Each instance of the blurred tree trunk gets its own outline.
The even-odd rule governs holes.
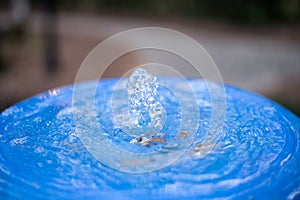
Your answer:
[[[55,73],[60,69],[59,54],[58,36],[57,32],[58,26],[57,22],[58,8],[58,0],[43,0],[44,17],[43,18],[43,31],[45,46],[45,64],[48,72],[51,73]]]

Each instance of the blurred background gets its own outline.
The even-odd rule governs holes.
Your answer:
[[[86,56],[97,44],[113,34],[136,27],[155,26],[170,28],[185,33],[199,42],[207,50],[218,66],[225,83],[246,89],[263,95],[287,107],[300,117],[300,0],[183,0],[140,0],[89,0],[85,1],[73,0],[7,0],[0,2],[0,111],[17,102],[33,95],[51,88],[73,83],[78,69]],[[104,77],[120,76],[129,69],[145,61],[145,54],[151,54],[155,61],[159,62],[162,58],[168,63],[168,59],[175,63],[180,63],[184,68],[184,63],[177,62],[175,58],[169,55],[162,55],[157,52],[134,52],[125,55],[116,60],[104,73]],[[115,45],[112,50],[119,47]]]

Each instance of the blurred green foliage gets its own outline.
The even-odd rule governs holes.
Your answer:
[[[60,3],[60,7],[64,9],[73,9],[100,12],[110,12],[117,13],[117,12],[135,15],[150,15],[161,16],[165,15],[178,16],[191,17],[227,21],[233,23],[239,23],[243,24],[256,25],[280,22],[286,23],[287,22],[300,22],[300,0],[183,0],[126,0],[90,0],[86,1],[74,0],[62,0]],[[32,2],[38,2],[37,0]]]

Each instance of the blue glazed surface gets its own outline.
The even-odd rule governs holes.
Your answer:
[[[1,199],[6,198],[50,199],[54,198],[75,199],[88,197],[96,199],[104,198],[113,199],[142,199],[197,198],[211,199],[215,198],[270,199],[300,199],[300,119],[284,108],[260,96],[229,86],[225,86],[226,96],[226,117],[220,140],[212,151],[204,157],[198,157],[193,154],[193,147],[200,144],[203,139],[203,134],[208,130],[211,114],[210,96],[202,80],[189,80],[199,101],[200,117],[200,125],[198,129],[196,138],[190,150],[185,153],[177,162],[165,168],[152,172],[136,174],[122,172],[111,168],[96,160],[85,148],[76,134],[74,121],[71,109],[72,103],[72,86],[55,89],[38,95],[22,102],[2,112],[0,116],[0,195]],[[117,132],[111,128],[112,124],[106,113],[107,103],[111,97],[112,88],[117,83],[116,79],[102,80],[97,90],[95,103],[99,113],[98,119],[106,131],[112,133],[111,140],[120,139],[117,143],[121,148],[123,140],[116,136]],[[91,82],[81,83],[82,93],[90,87]],[[175,101],[173,109],[175,113],[178,105]],[[147,147],[143,147],[142,151],[149,151]],[[174,127],[177,119],[174,115]],[[168,125],[173,126],[171,120]],[[152,148],[160,148],[159,145]]]

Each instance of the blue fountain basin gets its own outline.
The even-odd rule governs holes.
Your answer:
[[[260,199],[300,199],[300,119],[281,106],[261,96],[229,86],[225,86],[226,100],[226,112],[224,124],[221,128],[220,139],[209,153],[204,156],[199,156],[195,150],[196,144],[201,149],[201,139],[210,126],[211,114],[210,94],[204,82],[200,80],[189,80],[199,101],[200,121],[194,142],[184,155],[174,163],[161,169],[145,173],[127,173],[112,168],[96,159],[86,148],[76,133],[76,128],[72,108],[73,85],[51,90],[33,97],[17,104],[5,110],[0,116],[0,198],[51,199],[55,198],[70,199],[92,198],[97,199],[141,199],[202,198],[210,199],[219,198]],[[119,79],[100,80],[101,84],[97,89],[95,97],[95,106],[99,113],[107,108],[106,102],[110,100],[114,86]],[[98,116],[99,122],[108,131],[114,132],[108,116],[103,114]],[[80,84],[79,93],[87,91],[96,82],[85,82]],[[80,106],[88,106],[88,100]],[[137,147],[148,151],[149,147]]]

